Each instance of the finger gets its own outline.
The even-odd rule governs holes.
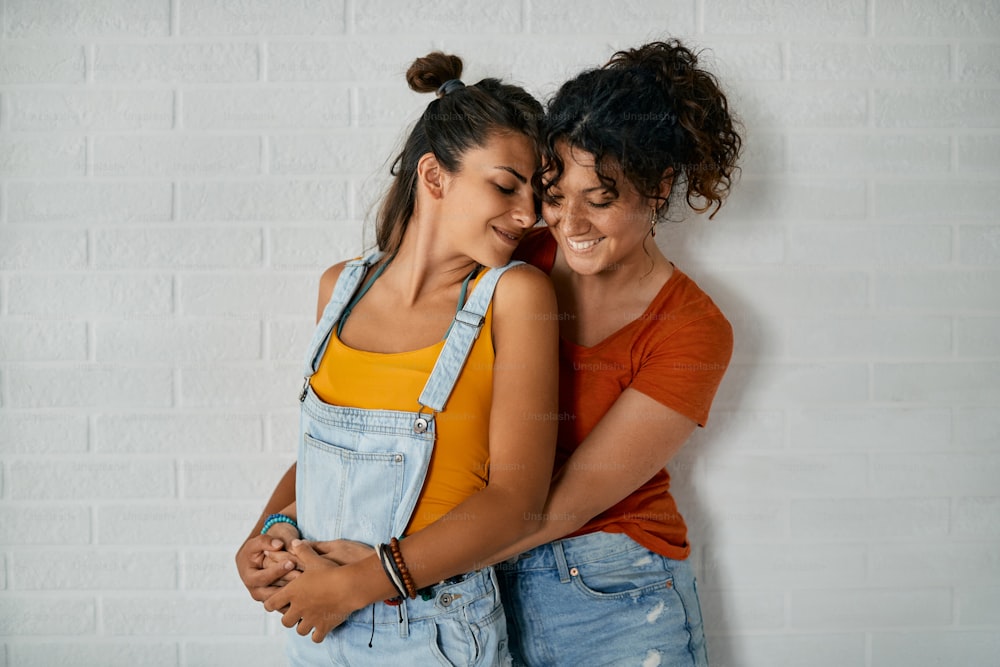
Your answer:
[[[293,570],[281,578],[270,584],[251,589],[251,596],[255,600],[262,603],[269,599],[275,593],[285,586],[293,582],[303,572]]]
[[[343,552],[346,546],[346,540],[338,539],[339,540],[318,541],[314,541],[310,543],[314,551],[321,555],[324,555],[332,553],[339,553]]]
[[[311,633],[313,629],[312,623],[308,623],[300,618],[296,627],[296,632],[301,636],[305,636]]]
[[[295,580],[299,576],[304,573],[297,570],[293,570],[277,581],[274,585],[277,586],[283,586],[288,584]]]
[[[252,599],[259,602],[264,603],[278,590],[284,586],[276,584],[270,584],[266,586],[260,586],[249,589]]]
[[[264,567],[275,565],[280,565],[287,569],[293,569],[295,565],[294,556],[284,551],[278,552],[265,552],[266,556],[264,560]]]
[[[313,642],[318,643],[322,643],[329,632],[329,630],[321,630],[320,628],[316,628],[311,637]]]
[[[250,567],[259,566],[263,556],[263,545],[259,536],[253,538],[249,538],[240,548],[236,555],[237,568],[241,571]]]
[[[258,535],[248,539],[242,550],[251,553],[259,553],[269,549],[276,549],[284,547],[284,543],[279,539],[273,536],[265,535]]]
[[[301,561],[309,561],[322,558],[315,550],[310,542],[303,540],[293,540],[291,549],[291,553]]]
[[[281,621],[283,625],[287,628],[291,628],[295,626],[300,620],[297,614],[293,614],[290,610],[283,615]]]
[[[256,588],[251,590],[251,595],[253,599],[259,602],[264,603],[272,596],[282,588],[285,584],[277,581],[274,585]]]
[[[284,563],[277,563],[261,569],[253,571],[244,577],[245,584],[250,588],[257,588],[269,586],[289,572],[289,570]]]
[[[265,610],[270,611],[282,610],[286,605],[290,604],[290,597],[285,588],[281,588],[267,599],[264,603]]]

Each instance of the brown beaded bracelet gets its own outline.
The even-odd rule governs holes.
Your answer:
[[[407,595],[411,599],[415,599],[417,594],[417,590],[413,580],[404,561],[399,546],[398,538],[392,537],[389,544],[392,556],[401,576]]]

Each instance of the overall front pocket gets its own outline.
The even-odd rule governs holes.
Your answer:
[[[299,528],[304,537],[311,540],[351,539],[373,545],[388,540],[392,535],[394,514],[402,496],[406,458],[402,453],[389,451],[363,452],[320,440],[306,433],[303,437],[297,468],[296,492]]]

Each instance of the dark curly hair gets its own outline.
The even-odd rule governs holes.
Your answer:
[[[432,153],[446,171],[456,172],[461,169],[463,155],[467,150],[483,146],[497,133],[511,132],[525,134],[538,149],[541,144],[543,109],[539,102],[522,88],[489,77],[469,86],[458,83],[449,84],[445,91],[439,91],[442,84],[461,77],[463,64],[459,57],[438,52],[433,52],[415,60],[406,73],[406,79],[411,89],[417,92],[438,92],[438,98],[430,102],[405,141],[403,149],[393,162],[390,172],[394,178],[382,202],[376,218],[376,241],[379,249],[391,254],[397,250],[414,209],[418,163],[423,154]]]
[[[699,67],[696,54],[676,40],[650,43],[637,48],[617,52],[603,68],[586,71],[562,85],[549,105],[544,146],[543,200],[551,201],[546,192],[560,180],[564,166],[555,147],[561,141],[594,155],[596,172],[603,185],[618,195],[614,173],[621,173],[642,196],[659,200],[658,214],[665,212],[669,197],[659,195],[663,178],[673,176],[672,189],[686,187],[685,200],[698,213],[714,208],[709,218],[715,215],[730,190],[742,141],[724,95],[715,76]]]

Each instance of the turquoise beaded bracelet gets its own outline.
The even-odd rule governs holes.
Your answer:
[[[296,520],[284,514],[276,513],[277,514],[272,514],[267,517],[261,531],[261,535],[266,534],[269,529],[274,525],[278,523],[287,523],[297,530],[298,528]]]

